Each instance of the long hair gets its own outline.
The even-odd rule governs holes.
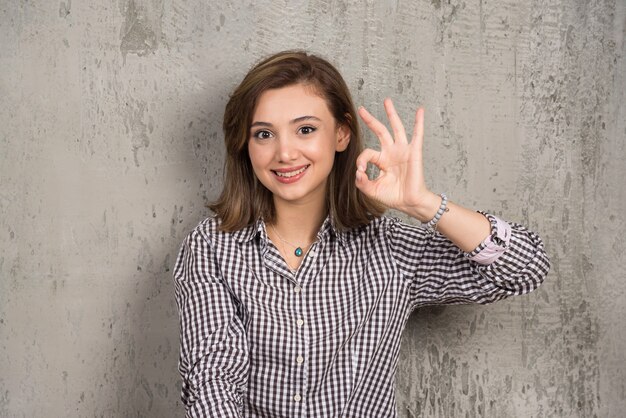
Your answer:
[[[221,229],[227,231],[239,230],[261,218],[268,222],[274,222],[276,214],[271,192],[256,179],[248,152],[249,130],[258,99],[265,90],[275,89],[301,83],[309,86],[324,99],[337,125],[344,124],[350,128],[351,135],[347,149],[342,152],[336,152],[333,167],[329,176],[326,193],[327,208],[338,230],[345,230],[367,224],[370,220],[383,214],[386,207],[362,194],[355,186],[356,160],[363,147],[356,112],[347,86],[337,69],[324,59],[302,51],[284,51],[266,58],[252,68],[231,95],[225,109],[223,128],[226,152],[224,187],[218,200],[208,206],[221,220]]]

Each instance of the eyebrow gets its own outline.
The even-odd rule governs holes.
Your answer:
[[[307,120],[313,120],[321,122],[321,118],[320,120],[317,116],[308,115],[304,116],[298,117],[290,121],[290,124],[293,124],[301,122]],[[252,127],[261,126],[270,127],[274,126],[271,123],[267,122],[260,121],[256,121],[251,124],[251,129]]]

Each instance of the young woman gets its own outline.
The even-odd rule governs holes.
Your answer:
[[[402,331],[411,312],[417,307],[435,304],[486,303],[532,291],[541,284],[550,265],[539,237],[519,224],[505,222],[492,215],[466,209],[429,190],[424,181],[422,155],[424,110],[418,108],[411,142],[389,98],[383,102],[393,133],[361,106],[357,114],[380,140],[381,151],[362,148],[357,115],[345,82],[331,63],[307,53],[288,51],[271,56],[255,66],[235,90],[226,107],[223,126],[227,152],[225,184],[219,200],[210,207],[216,214],[200,223],[185,239],[174,271],[176,294],[181,323],[180,372],[183,380],[182,397],[188,416],[235,417],[396,417],[394,383]],[[420,228],[383,215],[385,208],[395,208],[427,225]],[[369,179],[365,170],[369,162],[381,169],[378,178]]]

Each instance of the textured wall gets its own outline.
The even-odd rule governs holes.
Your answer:
[[[2,0],[0,12],[0,417],[130,416],[181,417],[177,371],[178,325],[170,272],[183,236],[208,213],[203,205],[220,191],[223,148],[220,121],[229,92],[257,58],[284,48],[306,48],[330,58],[342,71],[358,103],[371,107],[382,117],[382,98],[392,96],[407,122],[418,103],[427,106],[426,166],[430,185],[461,203],[521,221],[541,233],[554,264],[547,283],[536,293],[494,305],[433,308],[415,314],[407,326],[398,373],[398,405],[401,416],[620,417],[626,408],[626,275],[624,271],[626,244],[626,148],[626,5],[624,0],[557,0],[281,1],[125,0],[95,2]]]

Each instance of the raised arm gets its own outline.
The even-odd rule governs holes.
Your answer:
[[[404,275],[412,280],[413,299],[416,305],[435,303],[465,303],[470,302],[487,303],[507,296],[529,292],[542,282],[549,269],[549,262],[541,241],[536,234],[517,224],[509,224],[493,216],[474,211],[443,199],[428,189],[424,181],[422,152],[424,132],[424,110],[417,109],[413,136],[409,143],[402,123],[390,99],[386,99],[384,105],[393,133],[393,137],[385,126],[363,108],[359,108],[359,115],[380,140],[381,150],[365,149],[357,159],[356,186],[365,194],[391,208],[399,210],[424,223],[431,221],[438,212],[442,214],[435,226],[437,233],[397,222],[388,227],[388,237],[392,254]],[[369,179],[365,171],[368,162],[375,165],[381,170],[377,178]]]
[[[433,234],[423,228],[391,218],[385,225],[386,238],[391,257],[398,267],[399,271],[408,284],[409,296],[413,308],[432,304],[490,303],[512,296],[525,294],[534,290],[542,283],[550,267],[541,238],[520,224],[505,222],[492,215],[484,215],[491,221],[492,235],[471,252],[464,252],[442,234]]]
[[[248,350],[245,330],[237,311],[237,303],[222,279],[207,238],[199,228],[189,234],[183,244],[174,269],[175,291],[180,318],[180,346],[179,369],[182,379],[182,392],[181,397],[187,412],[186,417],[242,417],[244,399],[247,393],[247,380],[249,363]]]
[[[381,150],[365,149],[357,160],[357,176],[356,185],[364,193],[390,207],[401,211],[425,223],[434,217],[441,205],[442,198],[428,189],[425,183],[423,165],[424,111],[421,107],[416,111],[415,124],[412,139],[409,144],[404,127],[390,99],[386,99],[383,103],[393,131],[393,137],[384,125],[375,118],[362,106],[359,110],[359,114],[368,127],[375,133],[381,143]],[[446,210],[437,224],[437,229],[464,251],[472,251],[490,234],[490,224],[488,219],[481,214],[448,201]],[[365,172],[368,163],[372,163],[380,169],[380,175],[375,179],[369,180]]]

